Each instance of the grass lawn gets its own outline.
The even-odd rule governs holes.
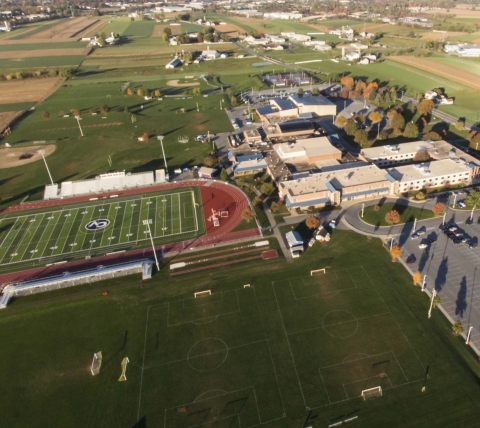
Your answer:
[[[364,214],[363,221],[369,224],[377,226],[389,226],[390,224],[385,221],[385,217],[388,212],[395,209],[400,215],[400,222],[397,224],[403,224],[409,222],[413,222],[415,218],[419,220],[429,219],[435,216],[433,212],[429,210],[425,210],[411,206],[400,205],[393,202],[384,202],[378,211],[374,211],[374,206],[369,206],[364,209]]]
[[[65,67],[69,66],[74,67],[78,66],[85,58],[83,55],[71,55],[69,56],[31,57],[15,59],[2,59],[0,66],[0,73],[11,73],[12,71],[16,71],[24,69],[31,70],[31,69],[59,67]]]
[[[155,25],[155,21],[141,21],[137,22],[133,22],[129,24],[129,26],[120,34],[124,37],[149,37],[152,33]]]
[[[477,361],[461,338],[453,336],[449,322],[436,310],[427,324],[428,298],[411,284],[411,278],[400,263],[393,263],[380,241],[350,232],[335,230],[330,242],[314,245],[299,259],[287,264],[283,260],[257,261],[204,272],[200,275],[171,278],[163,260],[161,272],[140,287],[139,275],[16,299],[0,316],[1,393],[4,401],[3,421],[5,426],[65,427],[131,427],[162,426],[167,428],[209,425],[220,418],[225,426],[251,426],[268,423],[271,427],[301,426],[311,408],[319,426],[327,426],[351,416],[358,416],[357,426],[380,427],[430,427],[449,426],[476,427],[480,416],[478,379],[480,372]],[[382,386],[383,397],[364,402],[359,396],[361,389]],[[99,375],[93,377],[89,372],[93,353],[102,350],[103,360]],[[129,358],[125,382],[118,382],[123,357]],[[194,299],[194,291],[212,290],[211,296]],[[310,270],[327,267],[327,273],[310,276]],[[427,365],[429,373],[425,394],[421,392]]]
[[[26,51],[31,50],[61,49],[66,49],[85,48],[89,42],[74,42],[63,42],[41,43],[32,43],[18,44],[4,45],[0,44],[0,52]]]
[[[228,131],[231,125],[225,113],[219,109],[222,98],[228,106],[225,94],[206,97],[186,98],[181,95],[185,89],[166,86],[165,80],[150,80],[146,82],[132,82],[131,87],[135,90],[139,88],[160,89],[164,100],[146,100],[135,95],[123,95],[120,90],[123,83],[88,84],[62,87],[14,126],[7,140],[10,144],[39,140],[57,140],[57,149],[47,160],[55,181],[74,180],[94,176],[110,170],[123,170],[135,172],[153,170],[164,165],[156,135],[165,135],[164,146],[170,170],[180,167],[190,167],[201,164],[211,147],[194,141],[194,135]],[[0,190],[3,205],[19,202],[27,193],[33,199],[42,197],[43,185],[49,181],[43,162],[33,162],[28,168],[18,167],[0,170],[0,179],[10,183]],[[73,116],[64,119],[63,114],[77,108],[82,110],[82,127],[85,137],[80,140],[78,126]],[[137,142],[137,137],[141,137],[145,131],[151,136],[150,142]],[[190,143],[178,144],[178,138],[185,135],[190,136]],[[111,110],[105,115],[98,111],[103,104],[108,104]],[[202,81],[200,88],[208,94],[211,89]],[[50,111],[50,119],[42,119],[42,111]],[[107,159],[110,154],[113,162],[112,168],[108,164]],[[89,109],[93,109],[99,114],[91,115]],[[186,110],[184,114],[178,113],[182,107]],[[124,113],[125,106],[129,108],[130,113]],[[198,101],[200,112],[195,109]],[[179,97],[164,97],[177,94]],[[136,121],[132,124],[132,113]]]

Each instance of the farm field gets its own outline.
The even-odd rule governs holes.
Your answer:
[[[10,104],[24,102],[41,101],[45,99],[58,89],[64,79],[60,78],[46,78],[42,79],[35,79],[20,81],[0,82],[0,89],[2,96],[0,104]]]
[[[428,60],[436,63],[451,66],[470,73],[475,74],[480,76],[480,61],[473,59],[466,59],[453,56],[449,56],[445,55],[438,56],[434,55],[434,56],[428,58]]]
[[[24,213],[0,217],[0,266],[6,267],[12,264],[41,259],[48,262],[67,256],[89,255],[93,253],[108,252],[127,248],[151,245],[147,227],[143,224],[143,220],[151,219],[150,231],[156,243],[170,243],[199,236],[205,232],[199,191],[195,188],[183,188],[179,190],[127,200],[103,200],[94,204],[90,203],[84,206],[61,206],[33,213]]]
[[[354,418],[352,425],[378,427],[461,426],[465,428],[476,428],[480,411],[475,404],[480,398],[477,381],[480,374],[476,359],[461,338],[452,336],[450,323],[436,310],[427,323],[428,298],[411,284],[411,278],[400,264],[394,264],[380,242],[350,232],[335,230],[331,241],[311,248],[291,265],[281,260],[259,261],[174,278],[169,277],[168,260],[163,260],[161,272],[140,287],[137,275],[16,299],[0,316],[0,356],[5,363],[0,368],[0,391],[5,401],[4,422],[13,427],[19,419],[26,426],[47,427],[54,423],[65,428],[81,425],[131,427],[152,426],[189,428],[222,420],[221,426],[248,427],[264,424],[273,427],[298,426],[305,423],[311,409],[319,427]],[[362,401],[361,390],[380,385],[384,395],[373,400]],[[91,376],[90,369],[93,352],[102,351],[103,359],[99,375]],[[123,357],[129,358],[125,382],[118,382]],[[211,295],[195,297],[194,293],[210,289]],[[326,273],[310,274],[310,270],[327,267]],[[425,421],[425,409],[429,409],[429,418]]]
[[[43,51],[59,49],[61,50],[66,49],[79,49],[87,47],[88,42],[62,42],[40,43],[33,43],[29,41],[28,43],[22,42],[22,44],[4,41],[0,43],[0,52],[23,51],[33,51],[31,50]]]
[[[67,18],[51,21],[47,21],[43,23],[35,24],[33,28],[16,35],[14,34],[9,40],[16,40],[29,39],[38,34],[47,30],[68,22],[70,20]]]
[[[24,69],[29,71],[33,69],[43,68],[64,67],[77,67],[84,59],[86,55],[53,56],[25,57],[13,59],[2,59],[0,66],[0,74],[7,73]]]
[[[403,57],[395,56],[391,56],[390,59],[395,61],[415,67],[433,74],[435,74],[461,84],[472,88],[473,89],[480,89],[480,84],[478,81],[478,76],[477,74],[466,71],[447,65],[433,62],[428,59],[402,56]]]
[[[122,36],[135,38],[136,37],[148,37],[152,34],[154,26],[155,26],[155,22],[151,21],[146,22],[133,22],[129,24],[126,28],[121,34]]]
[[[47,57],[47,61],[48,61],[48,57],[55,57],[59,56],[66,57],[83,57],[89,54],[90,48],[66,48],[64,49],[33,50],[25,51],[0,51],[0,59],[4,60],[7,59],[19,59],[29,61],[29,58],[40,58]],[[49,62],[44,63],[49,65]]]

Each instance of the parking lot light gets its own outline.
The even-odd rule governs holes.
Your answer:
[[[454,195],[454,200],[453,207],[453,209],[456,205],[457,194]]]
[[[473,214],[476,207],[476,204],[474,204],[474,205],[471,212],[470,221],[474,222],[473,221]]]
[[[466,339],[466,344],[468,345],[470,344],[470,340],[471,332],[473,328],[473,326],[470,326]]]
[[[435,289],[433,289],[432,297],[431,299],[431,303],[428,314],[428,318],[430,319],[431,317],[431,313],[433,305],[433,301],[436,295],[437,294]]]
[[[413,230],[415,233],[416,227],[417,219],[415,218],[414,219],[414,223]]]
[[[443,225],[445,225],[446,211],[443,216],[442,226]]]

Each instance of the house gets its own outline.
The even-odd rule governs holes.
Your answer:
[[[243,40],[250,44],[257,45],[264,45],[268,43],[268,39],[264,38],[255,38],[252,36],[248,36]]]
[[[362,59],[358,61],[358,64],[362,65],[366,65],[370,64],[370,60],[367,58],[366,57],[362,58]]]
[[[182,60],[181,60],[178,58],[174,58],[173,60],[168,63],[168,64],[164,67],[168,69],[172,69],[183,64]]]
[[[285,237],[293,258],[297,258],[302,254],[304,250],[304,246],[303,239],[299,232],[295,231],[291,231],[287,233],[286,232]]]
[[[266,46],[265,44],[265,49],[268,50],[274,50],[278,51],[280,50],[284,50],[284,47],[282,45],[272,44],[267,44]]]
[[[345,55],[345,59],[349,60],[350,61],[356,60],[360,58],[360,57],[359,53],[355,52],[350,52]]]
[[[179,45],[178,44],[176,38],[177,37],[171,37],[169,40],[169,44],[173,46]]]
[[[359,33],[360,37],[365,38],[372,38],[374,37],[374,33],[362,32]]]
[[[201,56],[206,60],[214,60],[220,57],[220,53],[216,50],[210,50],[209,49],[202,51],[202,52]]]
[[[330,45],[326,44],[315,44],[314,49],[314,50],[322,52],[328,51],[333,49],[332,48]]]
[[[425,94],[424,98],[428,100],[435,100],[438,95],[435,91],[429,90],[430,91],[426,91]]]

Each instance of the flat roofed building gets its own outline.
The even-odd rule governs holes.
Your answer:
[[[279,144],[276,150],[281,159],[284,160],[291,158],[302,157],[306,157],[307,161],[312,164],[316,162],[333,159],[340,160],[342,157],[342,152],[331,144],[327,137],[319,137],[303,139],[299,139],[294,142]]]
[[[310,135],[315,132],[315,127],[310,121],[306,120],[294,120],[281,123],[272,124],[264,126],[264,130],[268,138],[286,138],[295,136]]]
[[[311,175],[300,179],[282,182],[278,186],[280,197],[285,200],[287,207],[292,208],[298,207],[303,208],[310,206],[322,206],[330,204],[337,204],[344,201],[358,200],[385,195],[393,194],[395,180],[387,173],[374,165],[365,166],[350,168],[343,168]]]
[[[451,159],[444,159],[437,161],[427,162],[420,164],[399,166],[387,169],[388,174],[398,182],[396,185],[396,193],[400,193],[432,187],[441,187],[446,185],[463,184],[470,184],[471,178],[472,168],[462,162]]]
[[[262,138],[258,130],[256,129],[250,129],[252,130],[248,130],[244,131],[244,137],[245,141],[249,144],[258,143],[262,141]]]
[[[321,95],[315,96],[311,94],[305,93],[302,96],[295,93],[289,96],[289,98],[298,108],[298,113],[306,113],[308,112],[317,114],[319,116],[327,116],[336,115],[336,105],[330,101],[325,97]]]

